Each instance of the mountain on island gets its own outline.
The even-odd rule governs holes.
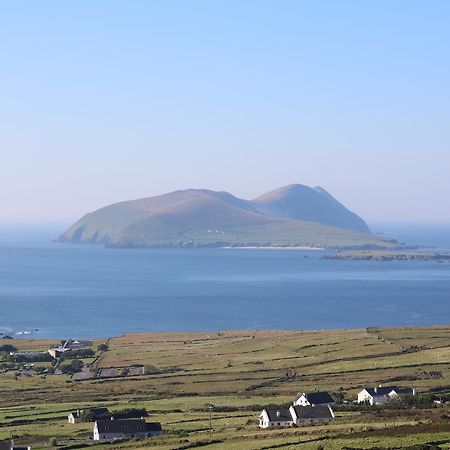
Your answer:
[[[59,241],[79,243],[101,243],[109,246],[132,247],[274,247],[300,246],[330,248],[390,248],[398,246],[396,241],[372,234],[364,220],[349,210],[324,189],[319,187],[313,188],[298,184],[283,187],[267,193],[253,200],[244,200],[225,192],[219,192],[203,189],[192,189],[175,191],[167,194],[112,204],[85,215],[60,236]]]

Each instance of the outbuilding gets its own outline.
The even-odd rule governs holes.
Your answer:
[[[90,421],[94,421],[100,419],[107,419],[107,417],[111,415],[110,411],[105,407],[95,407],[97,408],[92,408],[80,410],[72,411],[68,414],[68,423],[74,424],[80,422],[84,418],[90,418],[89,422]]]

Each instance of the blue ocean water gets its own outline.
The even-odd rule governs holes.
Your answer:
[[[37,337],[104,337],[139,331],[212,331],[230,329],[324,329],[375,326],[431,325],[450,323],[450,263],[426,262],[406,262],[336,261],[320,259],[323,251],[210,249],[167,249],[155,250],[110,249],[97,246],[61,244],[49,242],[62,230],[49,227],[28,229],[0,227],[0,332],[11,334],[26,331]],[[416,227],[384,226],[374,228],[402,241],[450,249],[450,227]]]

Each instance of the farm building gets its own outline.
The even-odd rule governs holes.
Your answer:
[[[97,420],[94,425],[93,438],[95,440],[109,440],[109,441],[121,439],[143,438],[150,437],[155,437],[162,434],[161,424],[158,422],[148,423],[143,419],[132,419],[116,420],[113,419],[109,420]]]
[[[48,353],[54,358],[57,359],[65,353],[71,351],[77,350],[88,349],[92,348],[93,344],[93,340],[77,340],[70,339],[63,341],[61,341],[59,346],[52,348],[48,349]]]

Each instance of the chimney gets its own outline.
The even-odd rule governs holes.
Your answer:
[[[378,392],[378,388],[376,386],[374,389],[375,394],[376,393]]]
[[[114,420],[114,416],[111,416],[111,420]]]
[[[280,412],[279,409],[276,413],[277,417],[280,417]]]

